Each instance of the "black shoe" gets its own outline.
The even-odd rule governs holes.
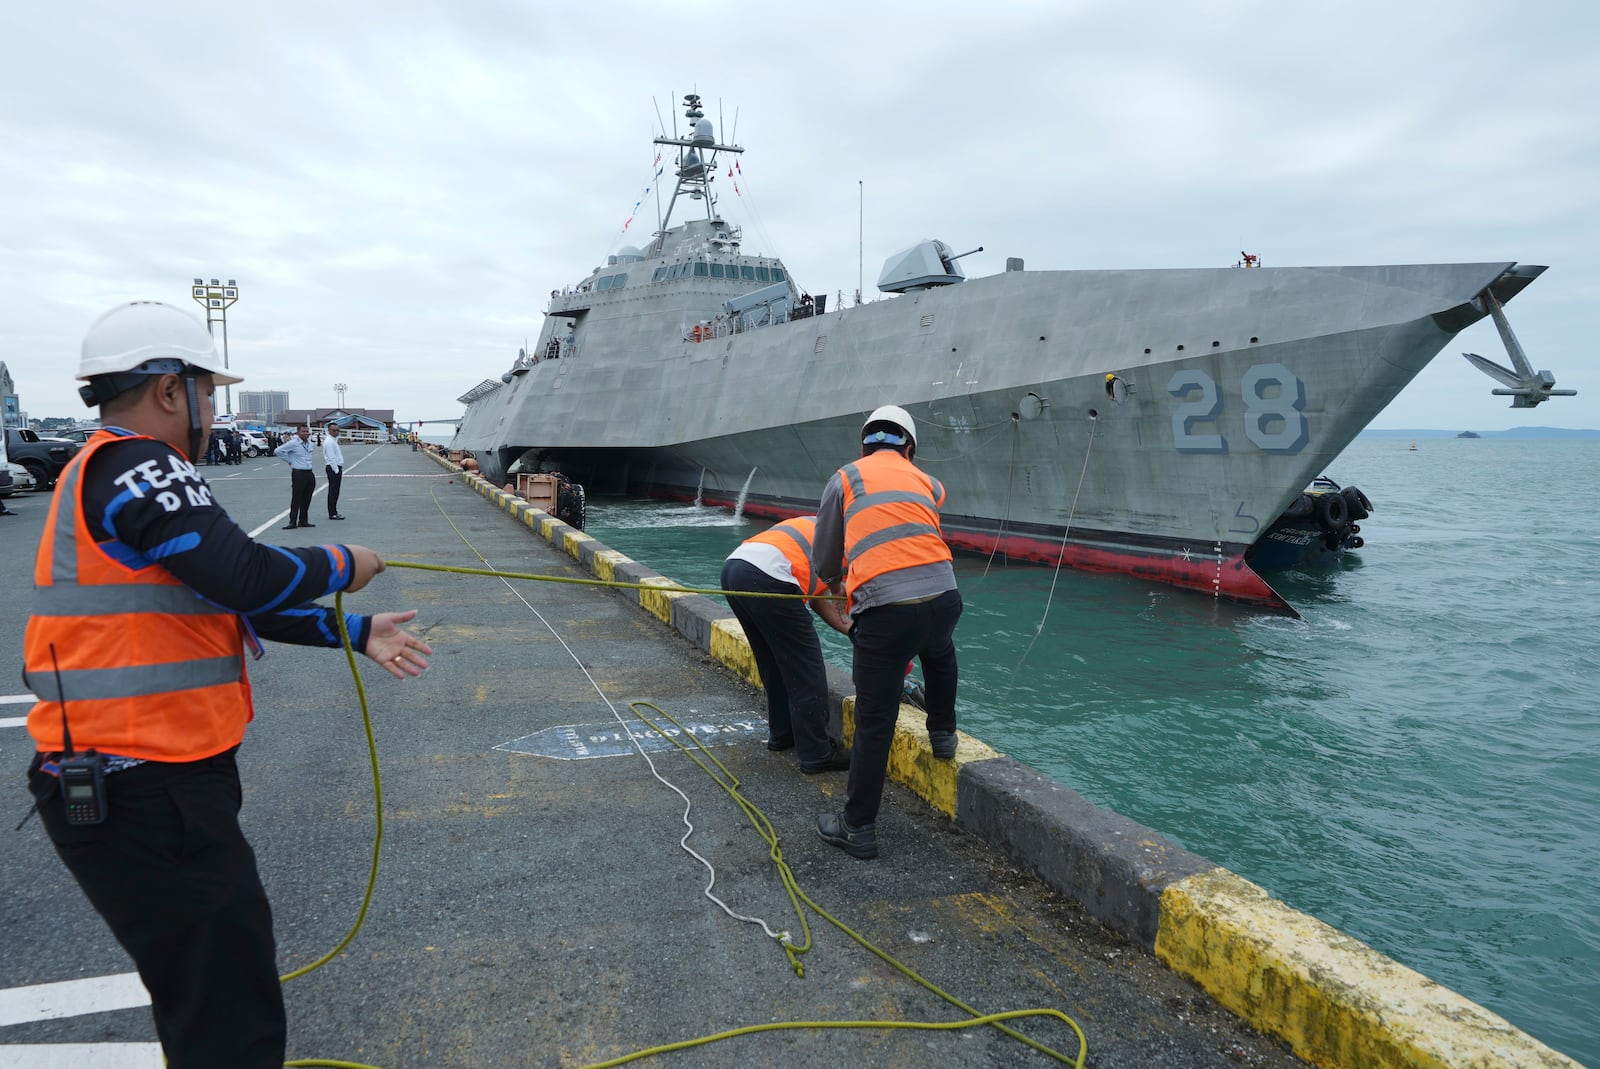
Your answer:
[[[766,747],[768,750],[777,752],[792,749],[794,745],[793,736],[781,739],[771,737],[767,738]]]
[[[819,762],[800,762],[800,771],[808,776],[830,772],[847,771],[850,766],[850,752],[836,746],[831,748],[827,756]]]
[[[851,828],[839,813],[828,813],[817,818],[817,828],[819,836],[824,841],[843,850],[851,856],[860,859],[872,859],[878,856],[878,846],[875,833],[875,825],[866,825],[860,828]]]
[[[307,522],[302,522],[299,526],[303,528],[309,528],[317,526],[313,523]]]
[[[283,530],[292,530],[296,529],[299,525],[294,523],[290,523],[283,528]]]
[[[940,759],[954,759],[957,749],[957,733],[953,731],[928,731],[929,743],[934,757]]]
[[[341,521],[347,519],[342,515],[330,515],[328,519],[335,521]]]

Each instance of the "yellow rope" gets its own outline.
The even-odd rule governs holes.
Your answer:
[[[410,561],[386,560],[386,566],[471,575],[626,589],[634,589],[673,594],[677,593],[761,598],[807,600],[808,595],[688,587],[675,584],[661,584],[642,582],[632,582],[502,571],[493,569],[441,565]],[[813,595],[810,600],[845,601],[845,597],[832,595]]]
[[[800,902],[880,959],[917,984],[972,1016],[973,1020],[956,1022],[898,1022],[876,1021],[828,1022],[784,1022],[751,1026],[640,1051],[630,1055],[585,1067],[595,1069],[620,1065],[647,1056],[702,1045],[740,1035],[783,1029],[820,1028],[910,1028],[946,1030],[989,1024],[1022,1043],[1058,1061],[1082,1069],[1087,1052],[1086,1038],[1080,1027],[1067,1015],[1052,1009],[1033,1009],[985,1015],[920,975],[819,906],[799,886],[782,853],[776,833],[763,813],[741,793],[738,778],[691,732],[673,716],[649,701],[634,701],[629,707],[640,720],[684,753],[732,798],[765,842],[801,924],[806,940],[799,948],[784,940],[783,946],[798,976],[804,973],[798,955],[811,949],[810,932]],[[1055,1016],[1072,1029],[1079,1039],[1079,1051],[1075,1059],[998,1022],[1024,1016]],[[678,728],[680,735],[691,739],[698,754],[639,712],[641,706],[652,709]],[[707,760],[721,773],[713,772]]]
[[[733,799],[769,848],[769,856],[777,868],[804,937],[798,945],[784,932],[779,941],[796,975],[803,978],[805,969],[800,956],[812,949],[811,933],[802,903],[881,960],[921,986],[971,1016],[969,1020],[949,1022],[882,1021],[795,1021],[753,1025],[645,1049],[584,1068],[607,1069],[644,1058],[707,1045],[730,1038],[770,1031],[824,1029],[908,1029],[947,1031],[989,1025],[1055,1060],[1082,1069],[1087,1055],[1087,1038],[1074,1020],[1055,1009],[1034,1009],[982,1014],[912,970],[820,907],[799,886],[783,855],[777,834],[769,819],[741,793],[739,781],[707,748],[674,717],[651,702],[635,701],[629,707],[640,720],[683,752]],[[368,883],[356,921],[340,942],[319,959],[280,978],[283,983],[310,972],[336,957],[352,940],[364,922],[376,884],[382,833],[382,803],[381,780],[368,702],[345,621],[341,593],[335,597],[335,611],[341,641],[361,706],[373,777],[376,825]],[[605,581],[408,562],[388,561],[387,565],[453,573],[678,592],[788,597],[797,595],[768,595]],[[1023,1017],[1054,1017],[1069,1026],[1078,1038],[1078,1053],[1074,1059],[1001,1023]],[[285,1067],[330,1067],[334,1069],[379,1069],[368,1064],[327,1059],[286,1060]],[[654,710],[694,741],[697,754],[638,711],[641,706]]]

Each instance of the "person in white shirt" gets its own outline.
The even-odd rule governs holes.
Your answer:
[[[327,500],[328,516],[330,520],[342,520],[346,518],[338,512],[338,501],[344,466],[344,460],[339,440],[340,427],[330,424],[322,444],[322,450],[328,487]]]

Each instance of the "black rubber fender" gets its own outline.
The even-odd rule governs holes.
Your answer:
[[[1330,532],[1341,531],[1347,526],[1349,519],[1349,511],[1344,498],[1341,493],[1328,492],[1315,496],[1315,515],[1318,523],[1324,531]]]
[[[1302,493],[1285,509],[1284,515],[1291,519],[1305,519],[1312,515],[1314,508],[1314,502],[1310,494]]]
[[[1361,549],[1364,545],[1364,539],[1358,535],[1351,535],[1345,541],[1344,548],[1350,550],[1356,550]]]
[[[1351,521],[1357,521],[1367,518],[1373,510],[1373,506],[1365,494],[1358,488],[1354,486],[1346,486],[1340,491],[1340,495],[1343,499]]]
[[[562,479],[557,486],[556,516],[559,520],[578,530],[582,530],[586,521],[586,496],[582,485]]]

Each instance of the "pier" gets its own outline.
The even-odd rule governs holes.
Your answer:
[[[347,612],[418,608],[413,627],[435,650],[422,678],[397,682],[361,658],[382,774],[384,835],[373,906],[351,944],[328,964],[286,985],[290,1056],[387,1066],[587,1066],[717,1033],[784,1022],[958,1022],[970,1018],[807,908],[808,941],[759,829],[672,739],[698,738],[767,819],[800,890],[832,917],[980,1014],[1052,1008],[1082,1027],[1091,1067],[1576,1066],[1484,1010],[1271,898],[1239,878],[964,735],[956,762],[934,762],[913,716],[903,716],[879,827],[882,856],[857,862],[817,839],[813,819],[842,800],[845,774],[801,776],[792,754],[766,751],[764,703],[732,615],[718,598],[653,590],[492,578],[395,567],[344,602]],[[286,973],[322,957],[353,924],[366,884],[375,828],[373,788],[357,694],[339,651],[275,646],[250,668],[257,713],[240,752],[245,826],[274,906],[280,963]],[[203,471],[233,518],[262,541],[364,543],[392,560],[664,587],[672,581],[432,455],[402,446],[349,445],[339,524],[328,523],[319,485],[311,530],[279,531],[290,491],[286,468],[271,458]],[[0,1066],[161,1066],[150,1017],[130,963],[66,873],[34,819],[1,852]],[[661,1066],[1049,1065],[1061,1062],[986,1024],[954,1031],[810,1027],[755,1032],[636,1063]],[[32,556],[50,498],[38,493],[11,502],[25,514],[0,531],[8,567],[0,582],[0,755],[12,772],[13,825],[28,805],[22,774],[32,744],[20,722],[30,705],[19,679]],[[1079,1038],[1057,1018],[1027,1016],[1005,1025],[1074,1059]],[[835,713],[848,731],[852,706],[847,674],[829,673]],[[810,946],[799,955],[732,911]]]

